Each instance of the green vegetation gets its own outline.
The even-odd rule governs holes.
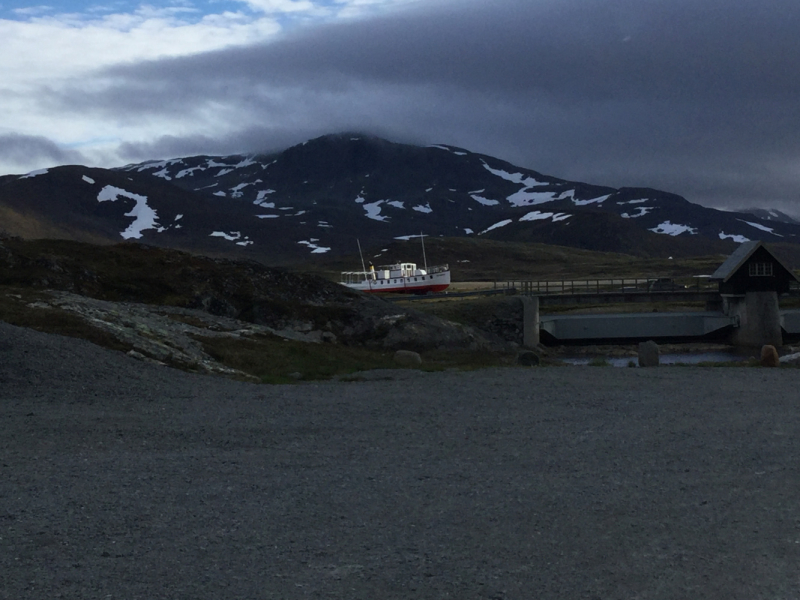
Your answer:
[[[131,244],[101,247],[69,241],[4,239],[0,245],[0,320],[36,330],[81,338],[111,349],[126,352],[134,347],[78,314],[50,305],[50,290],[61,290],[99,299],[198,309],[207,312],[173,314],[168,316],[210,333],[194,335],[207,354],[219,363],[270,384],[345,377],[371,369],[396,368],[392,351],[375,349],[381,342],[358,337],[339,343],[304,343],[270,335],[239,337],[214,336],[215,325],[202,315],[236,315],[239,319],[279,329],[301,322],[318,331],[335,331],[334,339],[343,340],[342,331],[365,311],[364,297],[313,277],[263,267],[257,263],[198,257],[176,251]],[[466,277],[545,279],[607,277],[630,278],[663,273],[679,282],[693,274],[712,272],[724,257],[683,258],[674,260],[641,258],[536,244],[511,244],[490,241],[434,239],[426,242],[430,255],[441,255]],[[519,336],[520,302],[513,296],[432,299],[399,305],[489,332],[510,341]],[[466,369],[515,364],[515,357],[488,351],[448,350],[423,352],[422,370]],[[702,303],[542,306],[542,313],[653,312],[704,310]],[[800,297],[780,302],[785,307],[800,306]],[[392,315],[392,306],[373,300],[380,310]],[[743,366],[741,362],[703,364],[699,366]],[[607,359],[594,359],[590,366],[609,366]],[[178,368],[197,369],[197,365],[175,364]],[[412,248],[397,246],[397,254]],[[543,360],[543,364],[557,364],[557,360]]]
[[[243,371],[258,378],[265,383],[289,383],[301,380],[318,380],[365,370],[380,368],[389,368],[393,366],[391,354],[367,350],[361,348],[335,347],[325,344],[314,344],[292,341],[274,336],[259,336],[251,339],[215,338],[198,338],[207,353],[218,362],[228,367]]]
[[[221,364],[255,376],[265,383],[290,383],[298,381],[321,380],[346,376],[361,371],[385,368],[399,368],[393,361],[393,352],[326,344],[312,344],[287,340],[273,336],[260,336],[245,340],[227,338],[198,338],[202,343],[206,352]],[[462,351],[436,351],[423,354],[423,363],[418,369],[425,371],[439,371],[447,369],[470,369],[511,364],[509,359],[500,355]]]

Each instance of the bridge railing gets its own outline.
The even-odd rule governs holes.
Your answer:
[[[681,291],[714,291],[718,288],[716,283],[709,283],[707,278],[694,278],[690,281],[677,281],[671,278],[655,277],[646,278],[626,278],[618,279],[612,278],[577,280],[547,280],[543,281],[533,280],[499,281],[494,282],[494,289],[506,289],[515,288],[518,293],[526,295],[542,295],[553,294],[568,295],[591,294],[626,293],[643,293]]]

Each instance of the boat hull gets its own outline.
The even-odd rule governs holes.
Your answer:
[[[414,277],[401,277],[390,279],[363,280],[356,283],[342,283],[347,287],[368,293],[415,294],[422,294],[442,292],[450,286],[450,273],[448,271],[430,275]]]

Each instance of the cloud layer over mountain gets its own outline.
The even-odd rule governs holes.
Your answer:
[[[452,144],[491,154],[554,176],[613,186],[651,186],[681,194],[693,201],[723,207],[763,205],[800,213],[800,117],[796,108],[800,82],[795,73],[800,60],[800,3],[786,0],[760,4],[747,0],[673,0],[669,2],[557,0],[432,0],[400,3],[393,8],[350,19],[324,19],[276,30],[241,44],[197,52],[110,64],[54,82],[40,82],[28,110],[40,120],[49,120],[61,148],[73,137],[105,139],[101,156],[89,141],[85,154],[106,165],[178,155],[275,150],[330,131],[355,130],[379,134],[399,141]],[[46,134],[31,126],[17,131],[7,121],[1,129],[23,141]],[[7,154],[14,141],[6,138]]]

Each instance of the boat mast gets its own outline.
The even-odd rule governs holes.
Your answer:
[[[422,246],[423,257],[424,263],[424,267],[427,274],[428,271],[427,261],[424,244],[424,239],[423,232],[421,232],[420,237],[421,242]]]
[[[368,275],[366,271],[363,255],[359,240],[357,237],[357,243],[360,257],[362,265],[362,271],[365,278],[368,284],[368,287],[371,291],[371,279]]]

